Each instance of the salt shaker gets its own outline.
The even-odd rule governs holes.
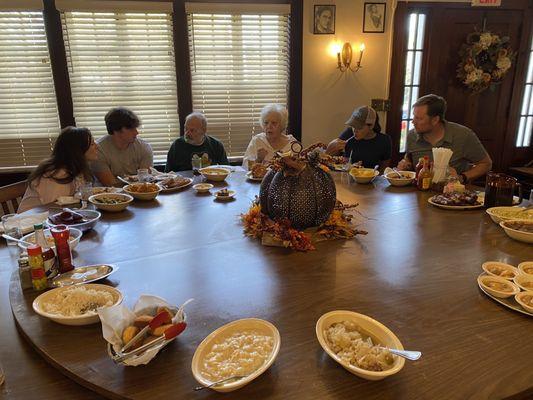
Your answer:
[[[22,290],[30,289],[32,288],[31,269],[29,262],[28,256],[25,254],[21,254],[18,260],[18,267],[20,283]]]

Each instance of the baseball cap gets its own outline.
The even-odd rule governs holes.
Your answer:
[[[376,121],[377,116],[376,111],[371,107],[367,106],[363,106],[355,109],[348,120],[345,123],[345,125],[351,126],[356,129],[362,129],[365,125],[369,125],[373,127]]]

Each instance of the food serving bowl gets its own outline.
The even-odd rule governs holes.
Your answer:
[[[399,172],[402,177],[400,178],[396,172],[390,172],[386,174],[385,173],[385,177],[389,182],[392,186],[403,187],[401,186],[406,186],[411,185],[416,175],[416,173],[412,171],[401,171]]]
[[[513,283],[503,278],[497,276],[487,275],[482,275],[478,277],[478,284],[483,287],[483,289],[495,297],[500,298],[507,298],[512,296],[520,292],[520,288]],[[507,287],[511,290],[504,291],[500,289],[489,286],[490,282],[494,282]]]
[[[530,301],[526,303],[526,300],[529,299],[533,298],[533,291],[532,290],[528,291],[521,292],[515,295],[515,299],[518,304],[527,311],[531,313],[533,313],[533,306],[531,300]]]
[[[111,264],[95,264],[97,265],[92,265],[77,267],[70,271],[58,275],[52,279],[50,286],[55,287],[60,287],[81,284],[85,284],[101,280],[107,277],[118,270],[118,266]]]
[[[349,173],[356,181],[358,183],[365,184],[371,182],[375,177],[379,175],[379,171],[373,169],[367,168],[352,168]]]
[[[232,190],[227,190],[227,195],[224,195],[220,193],[225,189],[221,189],[223,190],[219,191],[214,194],[215,198],[215,200],[226,201],[232,200],[235,197],[236,191]]]
[[[505,221],[501,221],[499,225],[503,228],[506,234],[513,239],[523,242],[528,243],[533,243],[533,225],[533,221],[513,220],[509,220]],[[516,229],[513,227],[513,223],[518,223],[518,222],[529,227],[532,231],[532,232],[528,232],[521,230]]]
[[[198,193],[206,193],[215,186],[211,185],[213,184],[206,183],[198,183],[193,186],[193,189]]]
[[[212,389],[221,392],[229,392],[240,388],[246,385],[255,379],[263,373],[271,366],[278,354],[280,347],[281,341],[279,332],[275,326],[269,322],[264,320],[253,318],[247,318],[231,322],[217,329],[206,337],[197,348],[193,357],[191,367],[194,378],[201,384],[205,386],[214,383],[202,374],[205,358],[211,351],[214,344],[219,343],[226,338],[237,332],[250,331],[258,332],[259,334],[271,336],[273,339],[273,346],[269,356],[259,368],[243,378],[218,385],[212,387]]]
[[[224,181],[229,174],[230,170],[224,168],[206,167],[207,168],[202,168],[198,170],[207,180],[212,181],[219,182]]]
[[[69,241],[70,250],[74,250],[79,243],[82,236],[82,231],[78,229],[69,226],[69,234],[70,232]],[[43,230],[47,242],[55,252],[55,243],[49,228]],[[35,233],[33,232],[26,235],[20,239],[28,242],[35,243],[35,238],[34,240]],[[28,245],[19,242],[18,246],[23,249],[27,250]]]
[[[515,267],[509,264],[504,263],[495,261],[488,261],[482,264],[482,269],[488,274],[492,276],[497,276],[508,280],[512,280],[519,274],[519,270]],[[501,276],[503,272],[505,276]]]
[[[339,323],[345,321],[349,321],[355,323],[363,331],[371,336],[375,345],[379,345],[393,349],[403,350],[404,349],[402,344],[395,334],[384,325],[369,316],[350,311],[336,310],[327,313],[321,316],[316,324],[316,335],[319,342],[328,355],[350,372],[364,379],[371,380],[380,380],[397,373],[403,368],[405,361],[402,357],[395,356],[393,365],[390,369],[383,371],[372,371],[357,367],[350,364],[339,358],[329,346],[325,334],[325,330],[335,323]]]
[[[99,194],[96,194],[89,197],[88,201],[94,205],[99,209],[104,210],[102,211],[118,212],[122,211],[127,208],[129,204],[133,201],[133,197],[131,195],[124,193],[103,193]],[[116,203],[106,203],[100,202],[105,199],[116,201]]]
[[[87,325],[99,322],[99,316],[94,310],[84,314],[73,316],[65,316],[58,314],[53,314],[44,310],[43,304],[55,297],[57,294],[76,287],[83,287],[87,289],[94,289],[104,291],[106,291],[112,295],[113,299],[113,306],[121,303],[123,299],[122,293],[117,289],[110,286],[99,284],[84,284],[86,285],[65,286],[52,289],[38,296],[33,302],[33,308],[36,313],[51,320],[60,324],[75,326]]]
[[[525,207],[507,206],[502,206],[498,207],[492,207],[487,209],[486,212],[496,224],[498,224],[503,221],[518,219],[530,220],[533,221],[533,212],[525,211]]]
[[[533,276],[531,275],[519,274],[513,280],[514,283],[521,289],[525,291],[533,291]]]
[[[525,275],[532,276],[533,276],[533,261],[527,261],[520,263],[518,266],[519,272]]]
[[[76,214],[77,213],[83,216],[84,221],[80,223],[70,224],[60,223],[62,224],[56,224],[52,223],[50,219],[47,220],[47,225],[52,226],[64,225],[70,227],[68,228],[73,228],[78,229],[83,232],[87,231],[94,228],[98,221],[101,217],[101,212],[94,210],[76,210]]]
[[[137,185],[143,185],[141,184],[138,183],[134,184],[130,184],[123,187],[124,192],[139,200],[144,200],[146,201],[155,199],[158,195],[162,188],[155,184],[149,184],[154,186],[149,186],[154,189],[153,190],[146,192],[140,192],[132,191],[131,189]]]

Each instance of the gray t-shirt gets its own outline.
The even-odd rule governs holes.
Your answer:
[[[136,174],[139,168],[150,168],[153,164],[153,155],[151,146],[147,142],[137,137],[134,142],[125,149],[122,150],[116,147],[112,140],[112,135],[107,135],[97,140],[98,148],[98,160],[91,163],[91,168],[94,173],[109,171],[115,176],[120,176]]]
[[[409,155],[413,164],[416,165],[419,159],[427,155],[433,161],[432,152],[432,148],[437,147],[442,147],[451,149],[453,153],[449,165],[455,169],[460,174],[470,169],[470,164],[479,162],[488,155],[488,154],[476,135],[471,129],[456,123],[446,121],[444,124],[445,133],[443,138],[434,146],[426,141],[413,130],[409,131],[407,138],[406,149],[406,155]]]

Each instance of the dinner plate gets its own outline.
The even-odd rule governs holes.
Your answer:
[[[111,264],[96,264],[98,265],[93,265],[78,267],[68,272],[60,274],[53,279],[50,286],[56,287],[71,286],[69,285],[84,284],[94,282],[105,278],[115,272],[119,268],[115,265]]]
[[[104,193],[118,193],[122,192],[122,188],[112,187],[106,187],[100,186],[102,187],[93,187],[91,190],[92,195]]]
[[[478,195],[478,202],[480,202],[480,204],[474,205],[459,205],[461,206],[446,205],[440,204],[433,201],[434,196],[428,199],[428,203],[436,207],[447,210],[472,210],[479,209],[484,207],[483,202],[483,197],[482,197]]]
[[[237,191],[232,190],[228,190],[229,195],[227,196],[218,196],[216,193],[214,194],[215,200],[226,201],[228,201],[234,199],[236,192]]]
[[[247,179],[251,180],[252,181],[261,182],[263,180],[264,176],[262,177],[255,177],[253,176],[251,171],[250,171],[246,173]]]
[[[482,292],[492,299],[508,308],[526,315],[533,316],[533,313],[528,312],[517,303],[513,296],[506,298],[498,298],[489,293],[479,282],[479,278],[483,276],[491,276],[483,271],[478,277],[478,285]]]
[[[161,192],[166,193],[176,191],[184,188],[187,187],[192,184],[193,180],[190,178],[182,178],[188,181],[182,184],[174,187],[168,188],[166,188],[163,184],[159,183],[158,185],[162,188]]]

